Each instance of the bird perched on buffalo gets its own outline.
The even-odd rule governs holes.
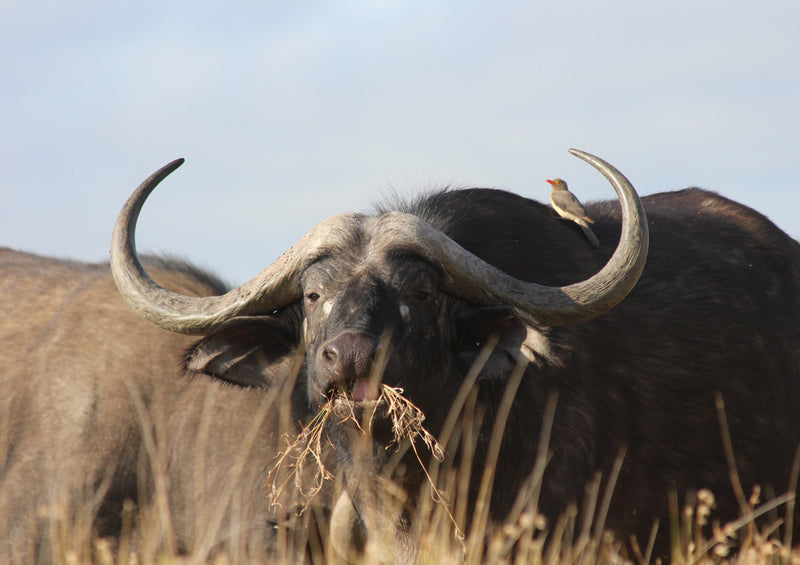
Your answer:
[[[600,247],[600,242],[589,225],[594,222],[589,216],[580,201],[568,190],[567,183],[558,177],[554,179],[545,181],[553,186],[550,196],[550,201],[554,209],[560,217],[570,220],[579,225],[590,242],[596,248]]]

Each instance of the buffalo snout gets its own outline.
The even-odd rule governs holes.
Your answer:
[[[370,383],[370,376],[378,347],[379,343],[377,339],[368,333],[348,331],[342,333],[323,344],[318,355],[318,372],[323,385],[323,389],[329,394],[336,390],[341,390],[353,396],[356,401],[377,399],[378,393],[377,383]]]

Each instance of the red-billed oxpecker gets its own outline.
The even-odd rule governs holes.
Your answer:
[[[552,185],[552,191],[550,195],[550,201],[554,209],[560,217],[574,222],[580,226],[592,246],[596,248],[600,247],[600,242],[589,225],[595,222],[589,216],[580,201],[568,190],[567,183],[558,177],[554,179],[545,181]]]

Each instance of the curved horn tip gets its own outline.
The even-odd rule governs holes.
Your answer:
[[[569,153],[585,161],[590,162],[594,160],[603,161],[596,156],[587,152],[574,148],[570,148]]]
[[[568,151],[573,155],[588,163],[599,171],[615,186],[616,181],[611,178],[614,176],[618,176],[620,180],[630,185],[630,181],[615,167],[606,161],[596,156],[578,149],[573,148]],[[634,190],[632,185],[629,187]]]
[[[185,158],[178,158],[168,163],[157,170],[141,184],[137,190],[131,198],[134,198],[138,191],[146,188],[148,196],[157,185],[161,183],[164,179],[170,175],[185,162]]]
[[[169,168],[171,172],[178,168],[179,167],[185,162],[185,158],[181,157],[174,160],[169,163],[164,167],[165,169]]]

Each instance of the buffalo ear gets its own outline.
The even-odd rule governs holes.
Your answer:
[[[278,379],[285,374],[292,357],[290,353],[296,348],[297,340],[296,335],[290,323],[280,318],[269,316],[233,318],[216,328],[188,350],[185,359],[185,369],[190,372],[203,374],[244,387],[264,388],[275,384]]]
[[[472,307],[459,319],[458,328],[457,362],[460,370],[465,373],[472,367],[486,342],[495,335],[498,341],[492,353],[479,374],[478,380],[492,380],[505,378],[516,366],[521,354],[521,348],[527,334],[525,326],[511,308],[501,306],[497,307]]]

